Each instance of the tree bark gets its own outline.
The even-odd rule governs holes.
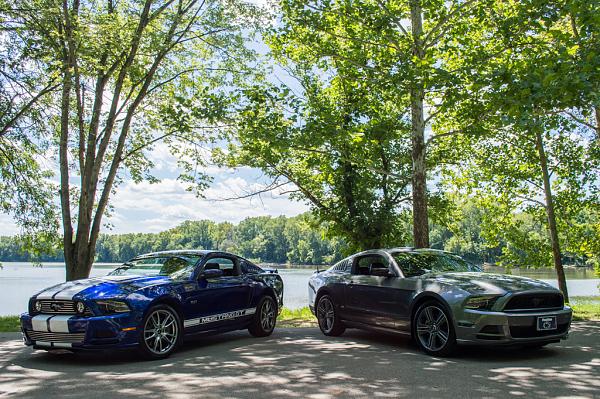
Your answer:
[[[538,126],[536,129],[536,143],[542,174],[545,197],[546,211],[554,264],[557,275],[559,288],[562,292],[567,303],[569,300],[566,279],[562,263],[560,246],[554,208],[554,203],[552,195],[551,185],[547,162],[547,156],[545,152],[542,134]]]
[[[65,37],[63,47],[62,57],[63,67],[63,77],[61,95],[61,109],[60,128],[59,151],[60,185],[60,194],[63,228],[63,248],[66,267],[66,277],[67,281],[73,280],[73,276],[75,272],[76,266],[73,242],[73,229],[71,213],[69,175],[68,145],[69,135],[69,122],[70,98],[72,87],[72,59],[66,41],[66,37],[70,28],[70,19],[68,6],[66,0],[63,0],[63,11],[65,20],[65,32],[61,32]]]
[[[599,146],[600,144],[600,107],[596,107],[594,108],[596,123],[596,142]]]
[[[415,76],[411,93],[411,111],[412,161],[413,165],[412,174],[413,225],[413,245],[417,248],[424,248],[429,246],[428,205],[426,173],[426,149],[424,136],[425,128],[425,123],[423,111],[424,107],[424,85],[419,72]],[[412,0],[410,4],[413,41],[413,55],[420,60],[424,58],[424,52],[422,18],[422,11],[420,0]],[[417,72],[419,67],[416,67]]]

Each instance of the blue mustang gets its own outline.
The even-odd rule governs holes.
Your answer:
[[[270,335],[274,329],[277,315],[283,304],[283,281],[276,271],[265,271],[247,260],[232,254],[216,251],[167,251],[138,256],[103,277],[68,282],[51,287],[35,295],[30,299],[28,312],[21,315],[21,325],[25,343],[37,349],[101,350],[137,347],[147,358],[164,358],[172,353],[185,336],[218,333],[247,328],[253,336],[262,337]]]

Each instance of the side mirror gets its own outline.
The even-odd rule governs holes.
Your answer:
[[[376,276],[388,277],[392,276],[388,268],[371,268],[370,273],[371,275]]]
[[[224,274],[223,270],[217,269],[207,269],[209,270],[205,270],[200,274],[199,278],[202,279],[212,279],[222,277]]]

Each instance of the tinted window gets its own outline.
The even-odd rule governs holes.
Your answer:
[[[342,271],[340,272],[348,271],[350,263],[350,261],[349,259],[345,259],[333,265],[329,270],[334,271]]]
[[[204,270],[211,269],[219,269],[223,271],[223,276],[236,276],[240,275],[239,268],[238,268],[234,259],[227,257],[216,257],[208,259],[204,266]]]
[[[154,276],[159,275],[168,276],[175,279],[189,279],[194,270],[197,263],[201,258],[201,256],[191,255],[164,255],[166,256],[148,257],[139,259],[135,259],[127,262],[123,265],[108,274],[111,275],[137,275]]]
[[[242,273],[247,274],[247,273],[252,274],[257,274],[264,273],[264,270],[257,266],[246,260],[241,261],[241,267]]]
[[[366,255],[359,258],[355,263],[353,274],[360,275],[370,275],[370,267],[372,266],[376,268],[384,268],[389,266],[388,262],[383,256],[379,255]]]
[[[477,271],[477,269],[459,257],[448,254],[420,253],[397,252],[391,254],[403,273],[405,277],[411,277],[433,272],[460,272]]]

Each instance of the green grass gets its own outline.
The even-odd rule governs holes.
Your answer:
[[[589,296],[584,297],[572,297],[570,305],[574,311],[574,320],[600,320],[600,297],[596,296],[595,297]]]
[[[312,327],[317,325],[316,319],[308,307],[304,307],[299,309],[289,309],[284,307],[279,315],[277,323],[277,327]]]
[[[19,316],[0,316],[0,332],[15,332],[20,331]]]

